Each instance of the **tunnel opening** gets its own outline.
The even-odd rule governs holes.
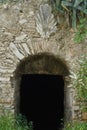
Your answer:
[[[26,118],[28,122],[32,121],[33,123],[33,129],[36,130],[60,130],[63,128],[64,122],[64,83],[63,76],[58,75],[44,74],[24,74],[21,76],[20,91],[20,98],[19,109],[19,113],[26,117]]]

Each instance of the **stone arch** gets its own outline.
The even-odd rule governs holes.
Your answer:
[[[65,96],[66,98],[66,78],[69,74],[69,71],[65,61],[63,59],[59,58],[59,56],[54,55],[51,53],[40,53],[32,55],[31,55],[21,60],[16,69],[14,73],[14,77],[12,82],[14,86],[15,91],[14,96],[14,102],[15,112],[16,114],[19,113],[20,95],[19,97],[20,93],[20,86],[21,78],[23,74],[46,74],[59,75],[63,76],[65,84],[64,88]],[[64,103],[67,104],[66,102],[67,102],[65,98]],[[64,109],[66,110],[67,109],[66,106],[66,104]],[[66,112],[65,119],[67,115],[67,114]]]

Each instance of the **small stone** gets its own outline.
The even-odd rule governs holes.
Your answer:
[[[25,50],[28,54],[30,54],[29,49],[26,43],[23,43],[22,45]]]
[[[3,8],[7,10],[9,8],[8,4],[4,4],[3,7]]]
[[[22,34],[24,35],[21,35],[15,38],[16,41],[21,41],[25,39],[27,35],[26,34]]]
[[[12,34],[8,32],[4,32],[4,36],[5,35],[11,36]]]
[[[74,106],[74,111],[78,111],[79,110],[79,106]]]
[[[27,20],[25,19],[20,20],[19,22],[21,25],[27,22]]]
[[[29,16],[33,16],[34,14],[33,10],[32,12],[31,10],[29,13]]]
[[[4,73],[12,73],[14,70],[13,69],[3,68],[0,67],[0,74],[1,72]]]
[[[13,8],[14,10],[18,10],[19,12],[20,8],[18,6],[14,5]]]
[[[14,43],[10,43],[10,46],[9,46],[11,50],[16,56],[17,58],[21,60],[22,59],[24,58],[24,55],[21,54],[17,48]]]
[[[83,112],[82,115],[82,120],[87,120],[87,112]]]
[[[2,81],[6,82],[10,81],[10,77],[6,78],[8,77],[0,77],[0,81]]]

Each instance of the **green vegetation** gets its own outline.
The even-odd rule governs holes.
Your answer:
[[[31,121],[29,124],[28,126],[27,122],[21,115],[17,116],[16,121],[15,119],[13,115],[14,114],[8,113],[4,115],[0,115],[0,130],[33,130],[32,123]]]
[[[0,115],[0,130],[33,130],[33,129],[32,125],[33,126],[31,121],[29,124],[29,126],[26,121],[21,115],[17,116],[16,121],[15,120],[13,114],[9,113],[5,115]],[[69,122],[65,124],[65,128],[62,130],[87,130],[87,123],[85,122]]]
[[[87,19],[85,18],[83,19],[82,20],[81,18],[80,23],[77,27],[77,31],[75,35],[74,41],[77,43],[79,43],[83,41],[84,41],[85,37],[86,39],[87,33]]]
[[[54,9],[58,11],[59,14],[59,12],[65,14],[66,16],[65,11],[69,14],[70,21],[70,25],[72,22],[72,28],[76,29],[77,19],[80,20],[80,17],[78,16],[83,16],[87,15],[87,0],[49,0],[49,1],[52,5]]]
[[[80,68],[77,74],[77,78],[75,86],[76,86],[77,92],[77,98],[80,102],[80,106],[82,110],[82,111],[86,111],[87,113],[87,56],[83,56],[81,60],[80,58],[79,65],[80,63]]]
[[[64,130],[87,130],[87,122],[69,122],[71,123],[67,123],[65,126]]]

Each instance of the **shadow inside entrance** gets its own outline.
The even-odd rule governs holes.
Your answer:
[[[27,75],[22,75],[22,78],[20,88],[20,113],[25,116],[28,122],[31,121],[33,122],[33,129],[36,130],[61,130],[63,126],[64,112],[64,81],[62,76],[55,75],[33,74],[35,75],[31,74],[33,75],[25,74]]]

